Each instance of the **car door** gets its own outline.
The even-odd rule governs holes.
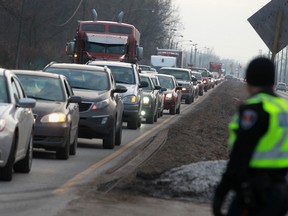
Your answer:
[[[78,125],[80,116],[79,111],[79,107],[78,103],[68,103],[67,110],[68,115],[72,116],[71,117],[71,119],[70,142],[73,142],[76,135],[78,129]],[[64,89],[66,97],[67,98],[69,98],[74,95],[71,87],[66,79],[63,79]]]
[[[27,108],[17,107],[17,105],[15,107],[14,119],[18,126],[18,142],[16,154],[16,158],[20,157],[26,153],[26,147],[31,135],[31,127],[27,127],[27,126],[32,125],[33,118],[31,118],[31,109]],[[16,104],[19,100],[20,99],[25,97],[25,94],[23,89],[19,81],[16,77],[12,76],[11,79],[12,94],[15,100]]]

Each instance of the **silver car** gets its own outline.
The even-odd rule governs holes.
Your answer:
[[[13,167],[15,172],[28,173],[30,172],[32,163],[32,152],[34,119],[32,109],[37,102],[33,99],[27,98],[18,78],[11,71],[4,69],[0,69],[0,180],[7,181],[12,181]]]

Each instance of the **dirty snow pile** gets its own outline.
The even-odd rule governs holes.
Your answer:
[[[226,167],[227,161],[225,160],[218,160],[216,161],[207,161],[189,164],[190,165],[185,165],[170,170],[162,174],[154,183],[160,186],[160,185],[165,186],[165,192],[167,196],[167,189],[170,196],[177,197],[184,199],[195,199],[199,201],[206,201],[210,202],[212,199],[216,185],[218,184]],[[154,195],[161,196],[161,191]]]

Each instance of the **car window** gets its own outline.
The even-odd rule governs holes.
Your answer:
[[[111,71],[116,81],[116,83],[131,84],[136,84],[135,78],[134,71],[132,67],[124,67],[111,65],[107,65],[107,66]],[[100,66],[105,66],[103,65],[97,65]]]
[[[202,80],[202,76],[200,74],[196,73],[192,73],[196,78],[198,80]]]
[[[18,76],[28,97],[31,97],[37,99],[59,101],[63,101],[65,100],[63,87],[62,86],[60,79],[56,78],[42,76],[18,74],[17,76]]]
[[[169,89],[173,89],[175,88],[174,83],[172,79],[173,78],[168,77],[160,76],[159,77],[158,76],[161,87]]]
[[[143,90],[153,90],[153,86],[150,79],[149,78],[144,76],[139,76],[141,77],[141,81],[145,81],[149,84],[148,85],[147,87],[143,87]]]
[[[4,77],[0,77],[0,103],[8,103],[8,93],[7,88]]]
[[[155,77],[151,77],[151,79],[153,82],[155,86],[160,86],[159,80]]]
[[[13,78],[11,78],[11,82],[13,94],[16,101],[18,101],[20,99],[25,97],[25,95],[22,89],[20,84],[19,83],[17,79]]]
[[[60,74],[61,74],[67,77],[69,83],[72,88],[84,89],[102,91],[109,90],[110,88],[110,84],[109,80],[108,73],[104,71],[88,70],[73,69],[65,68],[54,68],[50,67],[45,71]]]
[[[64,79],[64,84],[67,95],[67,97],[70,97],[74,95],[73,92],[73,91],[70,86],[67,80]]]
[[[175,77],[178,80],[186,81],[190,81],[190,79],[189,72],[185,71],[176,70],[168,69],[162,69],[161,68],[160,73],[165,74],[171,75]]]

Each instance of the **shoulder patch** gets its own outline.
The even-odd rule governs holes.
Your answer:
[[[240,127],[245,130],[247,130],[251,128],[255,123],[258,117],[256,112],[254,110],[250,110],[248,109],[244,111],[240,120]]]

